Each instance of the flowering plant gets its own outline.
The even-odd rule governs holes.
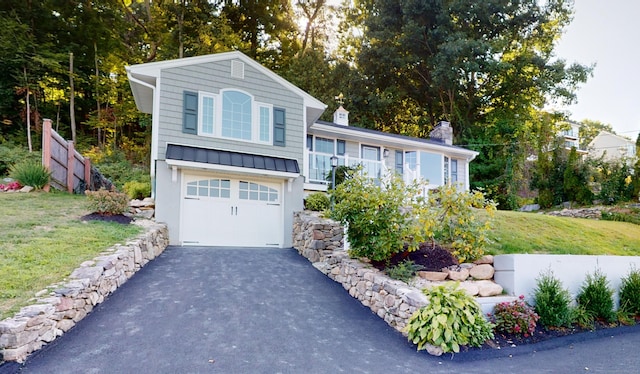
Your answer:
[[[9,191],[18,190],[22,187],[19,182],[15,181],[12,181],[5,185],[6,184],[0,184],[0,191]]]
[[[495,323],[495,331],[519,335],[525,337],[529,337],[535,330],[539,317],[535,312],[533,308],[524,301],[524,295],[520,295],[518,299],[511,302],[504,302],[497,304],[494,308],[493,314],[489,314],[492,323]]]

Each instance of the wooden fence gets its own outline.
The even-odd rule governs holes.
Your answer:
[[[42,154],[42,163],[51,173],[50,185],[57,189],[73,192],[75,188],[82,183],[86,185],[90,184],[91,172],[91,164],[89,159],[84,157],[74,149],[74,145],[73,141],[67,141],[52,129],[52,121],[49,119],[44,119],[43,123]],[[47,185],[44,190],[49,190],[51,186]]]

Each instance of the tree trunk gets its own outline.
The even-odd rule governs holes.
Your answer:
[[[31,128],[31,121],[30,116],[31,118],[30,107],[30,90],[27,75],[27,70],[25,66],[23,69],[25,81],[26,89],[26,123],[27,131],[28,147],[30,154],[32,151]]]
[[[74,99],[75,95],[74,91],[73,68],[73,54],[71,51],[69,54],[69,66],[70,88],[70,117],[72,137],[72,141],[77,145],[76,138],[76,133],[75,110]]]
[[[97,129],[97,141],[98,147],[101,147],[101,109],[99,99],[99,71],[97,51],[97,44],[94,40],[94,51],[95,73],[96,80],[95,87],[96,106],[97,110],[97,120],[98,124]]]

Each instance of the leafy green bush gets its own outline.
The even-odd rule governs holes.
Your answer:
[[[89,202],[90,209],[94,212],[105,215],[116,215],[124,213],[128,210],[129,199],[127,195],[122,193],[102,189],[97,191],[86,191],[85,193]]]
[[[421,265],[416,264],[411,260],[404,260],[396,265],[392,266],[386,268],[385,271],[389,277],[406,282],[410,281],[415,276],[417,272],[423,268]]]
[[[587,310],[584,306],[579,305],[571,309],[571,317],[572,323],[576,324],[580,327],[584,329],[592,329],[595,327],[594,322],[594,317],[593,313]]]
[[[9,142],[4,143],[0,144],[0,176],[6,175],[9,171],[12,166],[17,163],[21,161],[29,160],[33,161],[37,161],[41,160],[41,152],[29,152],[25,147],[17,146]]]
[[[51,173],[38,161],[26,160],[15,164],[10,169],[10,176],[20,182],[24,186],[30,186],[36,189],[41,189],[49,183]]]
[[[124,184],[124,190],[130,199],[142,199],[151,195],[151,184],[148,182],[133,181],[129,181]]]
[[[328,195],[324,193],[320,192],[315,193],[311,194],[304,200],[305,209],[316,211],[323,211],[329,208],[330,204],[330,200]]]
[[[539,317],[535,312],[533,308],[524,301],[524,297],[522,294],[517,301],[509,302],[504,302],[496,304],[494,308],[493,314],[490,314],[491,322],[495,324],[495,331],[502,332],[529,337],[535,330]]]
[[[556,278],[551,270],[540,275],[536,280],[536,287],[534,291],[535,312],[540,316],[539,322],[546,328],[553,327],[569,327],[572,322],[571,307],[570,309],[571,297],[569,291],[563,288],[560,280]]]
[[[491,228],[489,217],[493,217],[496,207],[494,203],[486,199],[481,191],[470,192],[458,189],[454,186],[444,186],[429,192],[429,203],[433,211],[429,216],[435,218],[434,227],[434,234],[435,238],[452,247],[454,256],[462,263],[476,260],[484,255],[484,250],[489,242],[488,234]],[[483,209],[487,214],[488,218],[484,218],[477,210]]]
[[[410,251],[417,249],[419,243],[426,239],[425,227],[412,216],[421,209],[421,199],[415,198],[419,194],[420,189],[418,184],[406,185],[402,179],[396,177],[379,184],[373,179],[360,175],[356,175],[347,179],[331,192],[335,202],[334,208],[330,213],[332,218],[344,224],[348,224],[348,235],[351,246],[350,255],[356,257],[366,257],[375,261],[388,261],[394,254],[403,250],[403,245],[407,244]]]
[[[619,293],[620,305],[620,309],[628,313],[635,315],[640,315],[640,271],[634,268],[632,268],[626,276],[622,278]]]
[[[609,287],[609,283],[605,275],[597,270],[592,274],[587,274],[586,278],[577,297],[578,304],[591,314],[594,318],[601,319],[607,322],[615,320],[613,296],[613,290]]]
[[[447,284],[423,290],[429,303],[415,312],[410,318],[406,327],[409,341],[418,345],[418,350],[423,349],[429,344],[442,348],[444,352],[460,352],[460,345],[479,346],[487,340],[493,338],[492,324],[483,318],[480,308],[475,299],[462,289],[457,288],[457,283],[447,283]]]

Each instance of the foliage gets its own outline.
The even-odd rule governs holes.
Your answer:
[[[316,211],[323,211],[329,208],[330,204],[330,200],[328,195],[322,192],[318,192],[311,194],[305,198],[304,203],[305,209]]]
[[[351,246],[350,255],[357,257],[366,257],[375,261],[386,261],[401,250],[406,243],[410,251],[417,249],[419,243],[430,234],[431,227],[417,221],[414,216],[422,207],[419,195],[420,185],[416,183],[407,186],[401,178],[395,177],[380,182],[362,175],[358,174],[348,179],[331,191],[335,204],[334,208],[331,212],[331,218],[348,225],[348,235]]]
[[[37,161],[41,159],[41,154],[38,152],[30,152],[24,147],[14,145],[11,143],[7,142],[5,143],[0,143],[0,176],[6,175],[11,167],[17,162],[26,160]]]
[[[82,222],[78,218],[88,213],[86,206],[86,199],[82,196],[53,191],[49,193],[10,194],[0,194],[0,203],[2,210],[0,217],[0,232],[2,232],[2,250],[0,250],[0,320],[8,317],[30,303],[35,293],[52,284],[62,281],[82,262],[93,258],[115,243],[122,242],[139,234],[141,230],[140,226],[97,221]]]
[[[586,278],[577,296],[577,303],[595,318],[602,319],[607,322],[615,320],[613,296],[613,290],[609,287],[609,283],[605,275],[597,269],[593,274],[587,274]]]
[[[342,183],[347,179],[356,174],[362,172],[361,167],[352,167],[343,165],[339,165],[336,169],[336,174],[335,181],[336,187]],[[333,189],[333,186],[331,184],[333,180],[333,170],[330,170],[326,178],[327,182],[329,182],[329,189]]]
[[[95,148],[85,154],[88,157],[93,160],[94,164],[99,171],[107,178],[119,189],[123,189],[127,182],[150,182],[150,176],[147,168],[135,165],[129,161],[123,151],[114,151],[110,149],[103,149]]]
[[[489,242],[488,234],[491,229],[490,220],[485,217],[492,218],[496,208],[494,203],[486,199],[481,191],[468,192],[461,190],[454,186],[443,186],[429,193],[429,202],[435,211],[431,217],[435,216],[435,224],[431,223],[434,227],[434,237],[451,246],[454,254],[460,262],[466,262],[476,260],[484,254],[484,250]],[[488,214],[485,216],[478,213],[479,208]]]
[[[423,349],[429,344],[442,348],[444,352],[460,352],[460,346],[466,345],[473,346],[479,346],[487,340],[493,338],[492,324],[483,318],[480,308],[475,299],[462,289],[457,288],[457,283],[449,283],[444,285],[433,287],[429,289],[423,289],[423,293],[426,295],[428,304],[415,312],[410,318],[406,327],[409,341],[418,345],[418,350]]]
[[[417,271],[422,270],[422,266],[414,263],[412,260],[404,260],[396,265],[388,267],[385,270],[388,276],[394,279],[400,280],[404,282],[408,282],[415,277]]]
[[[565,165],[563,179],[563,200],[574,202],[574,201],[581,205],[588,205],[592,203],[593,199],[593,194],[589,188],[590,171],[586,163],[582,162],[579,157],[576,149],[574,146],[570,151]]]
[[[518,299],[511,302],[503,302],[495,305],[493,312],[490,316],[491,322],[495,324],[495,331],[528,337],[535,331],[537,322],[539,317],[531,306],[524,301],[524,295],[520,295]]]
[[[123,193],[101,189],[97,191],[85,191],[88,200],[90,209],[94,212],[106,215],[116,215],[124,213],[128,210],[129,199],[127,195]]]
[[[124,184],[124,190],[130,199],[142,199],[151,195],[151,186],[150,182],[130,181]]]
[[[593,329],[595,326],[595,321],[593,312],[592,312],[583,306],[579,305],[571,309],[571,318],[573,323],[577,324],[580,328],[587,329]]]
[[[51,174],[40,162],[36,161],[27,160],[14,164],[10,169],[10,176],[19,181],[22,185],[34,187],[36,189],[41,189],[48,184],[51,176]]]
[[[624,211],[601,211],[601,219],[603,220],[612,221],[634,223],[632,224],[640,225],[640,209],[636,208],[631,208],[628,212]]]
[[[595,168],[597,172],[595,174],[595,181],[599,186],[599,191],[596,196],[597,199],[601,200],[603,204],[611,205],[621,201],[630,201],[633,197],[633,187],[631,174],[629,168],[624,160],[614,161],[605,161],[601,159],[595,161]]]
[[[634,268],[632,268],[626,276],[621,279],[621,283],[619,291],[620,309],[625,311],[633,315],[640,315],[640,271]]]
[[[570,304],[572,300],[569,291],[562,286],[562,282],[554,276],[553,272],[550,269],[548,272],[540,274],[536,281],[536,286],[533,297],[535,306],[535,310],[539,317],[539,321],[545,328],[554,327],[567,327],[571,325],[572,321],[571,309]]]

